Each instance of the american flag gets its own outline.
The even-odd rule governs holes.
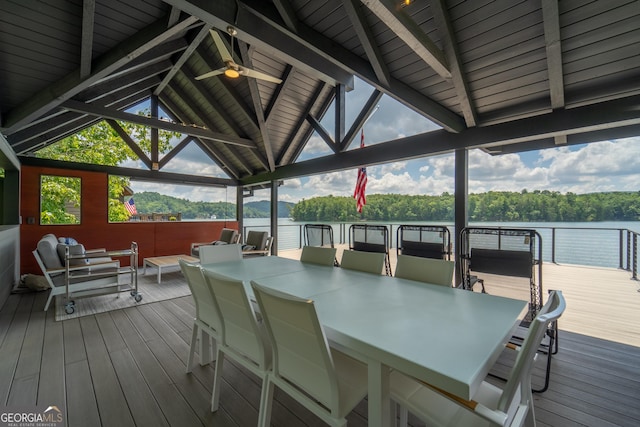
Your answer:
[[[357,180],[353,196],[356,200],[357,204],[357,212],[361,213],[363,207],[366,203],[365,191],[367,182],[367,173],[365,167],[358,168]],[[361,129],[361,139],[360,148],[364,148],[364,133]]]
[[[137,211],[134,200],[135,199],[131,198],[130,199],[124,202],[125,209],[127,210],[130,215],[138,214],[137,213]]]

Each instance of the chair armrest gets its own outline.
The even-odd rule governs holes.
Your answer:
[[[88,249],[90,250],[85,249],[85,253],[99,253],[106,252],[106,248],[97,248],[93,249]]]
[[[191,243],[191,249],[193,249],[200,246],[205,245],[209,245],[213,242],[208,241],[210,242],[199,242]]]

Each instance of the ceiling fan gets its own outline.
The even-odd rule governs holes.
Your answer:
[[[231,54],[227,49],[221,37],[218,32],[212,29],[209,30],[212,37],[225,65],[224,67],[195,77],[196,80],[200,80],[222,74],[230,78],[236,78],[243,76],[264,80],[278,84],[282,83],[281,79],[272,76],[243,66],[237,63],[233,59],[233,50],[234,42],[233,38],[237,34],[237,30],[233,26],[228,26],[227,31],[231,36]]]

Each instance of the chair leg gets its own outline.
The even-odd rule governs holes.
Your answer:
[[[54,295],[53,289],[51,289],[49,296],[45,305],[44,309],[45,313],[47,311],[52,300]]]
[[[192,330],[192,337],[189,351],[186,369],[186,373],[190,373],[192,370],[194,356],[197,339],[198,331],[199,330],[198,326],[194,323]]]
[[[203,366],[208,364],[212,361],[211,356],[211,340],[209,335],[205,330],[200,329],[199,353],[200,357],[200,365]]]
[[[271,381],[268,375],[263,381],[263,385],[261,395],[261,401],[260,406],[259,417],[257,427],[269,427],[270,425],[272,405],[273,401],[274,393],[274,385]]]
[[[219,406],[220,386],[222,381],[222,377],[224,360],[224,353],[218,348],[216,357],[214,379],[212,395],[211,406],[211,411],[216,412]]]
[[[547,358],[545,373],[545,381],[543,387],[539,389],[532,389],[532,392],[537,393],[541,393],[545,392],[548,388],[550,380],[551,362],[552,355],[555,354],[553,350],[554,346],[557,343],[556,332],[553,327],[546,331],[550,338],[549,345],[546,352]],[[557,345],[556,347],[556,354],[557,352]]]

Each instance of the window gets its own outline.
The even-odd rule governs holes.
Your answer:
[[[236,188],[229,188],[154,182],[136,181],[126,177],[111,175],[109,179],[109,222],[165,221],[199,221],[236,220]]]
[[[81,220],[81,179],[76,177],[42,175],[40,186],[40,225],[59,224],[80,224]]]

